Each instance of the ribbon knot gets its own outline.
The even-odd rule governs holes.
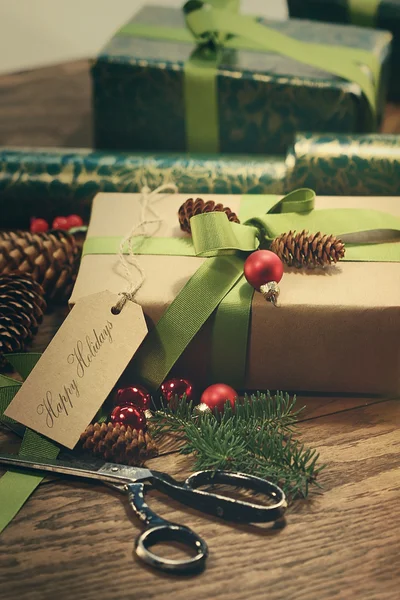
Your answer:
[[[278,201],[271,195],[266,212],[257,216],[252,217],[241,224],[230,222],[224,212],[214,212],[197,215],[191,218],[192,239],[195,255],[202,257],[214,257],[237,254],[241,258],[243,253],[249,253],[261,247],[268,247],[271,241],[280,234],[294,230],[301,231],[305,229],[313,233],[322,232],[340,236],[347,246],[346,256],[351,260],[396,260],[400,257],[399,246],[392,243],[400,240],[400,220],[394,216],[374,210],[344,209],[332,209],[314,210],[316,193],[310,189],[304,188],[293,191]]]
[[[234,14],[238,14],[240,9],[240,0],[190,0],[183,5],[183,12],[185,16],[186,25],[197,42],[201,44],[209,44],[217,48],[223,46],[228,40],[233,38],[234,36],[228,32],[222,31],[218,24],[217,18],[223,17],[226,12]]]

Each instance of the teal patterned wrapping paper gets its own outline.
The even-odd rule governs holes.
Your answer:
[[[29,217],[35,216],[50,219],[58,215],[77,213],[88,219],[92,200],[97,192],[139,192],[146,185],[153,189],[163,183],[174,182],[181,193],[196,194],[208,193],[243,194],[285,193],[286,169],[284,157],[264,156],[212,156],[163,154],[158,155],[144,154],[110,153],[80,149],[50,148],[46,149],[0,148],[0,227],[29,227]]]
[[[286,162],[288,169],[288,176],[287,187],[293,189],[299,187],[308,187],[315,190],[317,194],[324,195],[365,196],[371,195],[382,196],[400,196],[400,136],[387,134],[341,135],[333,135],[305,133],[297,136],[293,149],[288,154]]]
[[[391,65],[391,72],[389,88],[389,97],[393,100],[400,100],[400,0],[381,0],[378,5],[376,13],[371,20],[376,27],[393,32],[393,36]],[[288,0],[288,5],[290,16],[300,18],[343,24],[356,22],[357,16],[351,14],[351,3],[347,0]]]
[[[385,134],[341,135],[304,133],[297,135],[294,145],[289,149],[286,158],[282,156],[212,156],[161,154],[157,155],[102,152],[93,150],[53,148],[46,149],[0,148],[0,227],[28,227],[30,217],[35,216],[50,219],[58,215],[77,213],[88,219],[92,200],[97,192],[139,192],[145,184],[152,189],[163,183],[174,182],[180,192],[192,195],[211,194],[284,194],[300,187],[309,187],[321,195],[359,195],[400,196],[400,136]]]
[[[363,132],[366,108],[365,100],[358,85],[276,54],[244,50],[224,49],[218,70],[217,83],[220,152],[247,154],[284,153],[293,142],[296,131],[347,132]],[[186,151],[186,140],[184,94],[184,65],[195,49],[193,43],[145,39],[117,33],[106,46],[92,66],[95,147],[106,149],[153,151]],[[386,94],[387,66],[390,50],[391,33],[361,28],[293,20],[276,22],[261,18],[260,22],[296,39],[368,50],[375,54],[382,65],[378,107],[378,122],[381,115]],[[172,8],[149,6],[144,8],[130,21],[170,27],[185,27],[182,10]]]

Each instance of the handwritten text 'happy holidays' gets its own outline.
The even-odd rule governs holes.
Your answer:
[[[78,339],[72,352],[67,355],[67,363],[75,366],[76,374],[68,383],[64,384],[62,390],[55,394],[50,390],[46,392],[42,401],[37,407],[37,414],[45,416],[47,428],[52,428],[56,419],[63,415],[68,416],[74,407],[72,399],[80,397],[80,389],[79,380],[84,378],[93,361],[97,356],[105,342],[113,343],[111,332],[113,324],[108,320],[99,334],[94,328],[91,335],[86,335],[84,341]]]

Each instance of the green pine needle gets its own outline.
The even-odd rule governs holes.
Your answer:
[[[223,414],[203,413],[199,415],[193,414],[193,406],[183,397],[157,411],[152,420],[152,433],[156,438],[169,434],[182,441],[181,454],[193,454],[195,461],[194,466],[195,470],[208,469],[238,471],[269,479],[281,486],[289,498],[306,497],[312,484],[320,487],[316,480],[324,465],[318,465],[319,455],[316,450],[308,449],[293,436],[300,410],[295,410],[296,396],[291,399],[288,394],[280,392],[274,394],[257,392],[255,395],[245,396],[243,401],[236,402],[235,409],[227,401]]]

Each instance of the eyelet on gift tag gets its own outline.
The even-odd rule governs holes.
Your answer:
[[[116,315],[111,310],[118,302],[118,296],[108,290],[79,299],[5,412],[6,415],[57,442],[71,449],[76,445],[82,432],[101,406],[145,337],[147,330],[142,308],[133,301],[124,299],[123,308]]]

